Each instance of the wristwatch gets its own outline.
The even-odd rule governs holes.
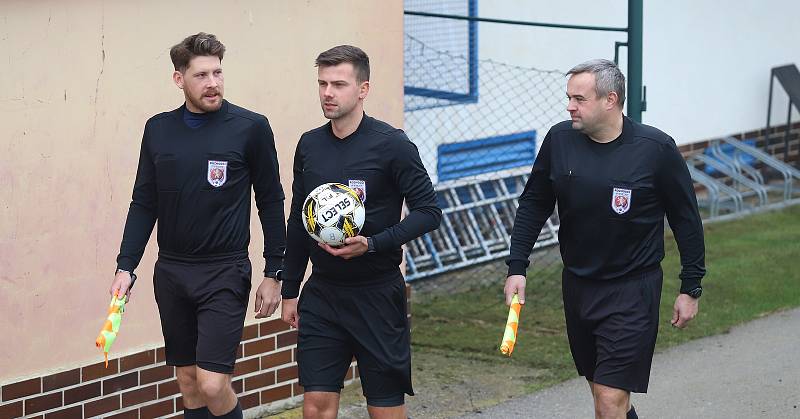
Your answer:
[[[282,282],[283,270],[279,269],[275,271],[269,271],[265,273],[266,278],[267,277],[272,278],[278,282]]]
[[[697,299],[701,297],[703,289],[702,286],[697,286],[691,290],[681,293],[688,295],[693,298]]]
[[[371,237],[367,237],[367,245],[368,243],[367,253],[372,253],[376,252],[376,251],[373,238]]]
[[[117,268],[115,272],[115,275],[122,272],[127,273],[128,273],[131,279],[131,283],[128,289],[132,288],[137,278],[137,275],[130,271],[128,271],[124,269]]]

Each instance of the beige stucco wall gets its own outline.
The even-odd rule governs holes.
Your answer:
[[[180,106],[183,94],[172,84],[168,48],[188,34],[204,31],[216,34],[228,49],[223,63],[226,77],[226,99],[268,116],[275,132],[284,187],[289,196],[294,145],[302,132],[324,123],[318,103],[313,60],[320,51],[341,43],[359,45],[371,56],[372,85],[366,111],[399,127],[402,123],[402,1],[328,0],[241,0],[233,2],[171,1],[6,1],[0,2],[0,384],[99,361],[103,356],[92,345],[104,319],[112,273],[131,194],[143,125],[150,115]],[[151,283],[156,245],[152,239],[138,271],[139,279],[112,357],[163,344]],[[261,228],[253,215],[251,256],[256,274],[263,268]],[[261,279],[255,274],[254,291]]]

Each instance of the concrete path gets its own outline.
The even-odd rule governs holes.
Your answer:
[[[633,394],[632,399],[640,418],[800,418],[800,308],[775,314],[737,327],[728,334],[699,339],[655,355],[648,394]],[[592,400],[584,378],[578,378],[540,392],[513,400],[486,410],[468,415],[462,418],[593,418]]]

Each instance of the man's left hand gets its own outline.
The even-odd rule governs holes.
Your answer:
[[[340,247],[335,247],[322,243],[318,243],[321,248],[322,248],[332,255],[345,259],[349,259],[360,256],[367,252],[368,246],[367,238],[363,236],[357,236],[345,239],[345,245]]]
[[[679,294],[675,301],[671,323],[674,327],[681,328],[686,327],[687,323],[693,319],[697,315],[699,303],[699,299],[694,298],[686,294]]]
[[[255,300],[255,306],[256,318],[265,318],[270,316],[274,313],[281,301],[281,283],[273,278],[265,277],[257,290]]]

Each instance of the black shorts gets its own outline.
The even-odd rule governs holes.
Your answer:
[[[237,348],[241,340],[243,327],[251,285],[251,265],[248,259],[215,263],[188,263],[160,260],[156,262],[154,273],[154,287],[165,343],[166,365],[183,366],[195,365],[209,371],[227,374],[232,374],[236,357]]]
[[[583,279],[562,273],[562,287],[567,330],[571,350],[578,373],[593,382],[633,392],[647,393],[650,371],[658,329],[660,300],[663,275],[660,266],[645,272],[614,280],[599,280]]]
[[[356,358],[364,395],[368,405],[378,407],[400,406],[404,404],[404,393],[412,395],[410,335],[406,309],[405,286],[402,276],[398,273],[396,278],[387,283],[363,287],[345,287],[331,284],[312,277],[303,288],[298,305],[299,322],[297,359],[299,370],[299,381],[306,392],[314,391],[339,392],[352,359]]]

